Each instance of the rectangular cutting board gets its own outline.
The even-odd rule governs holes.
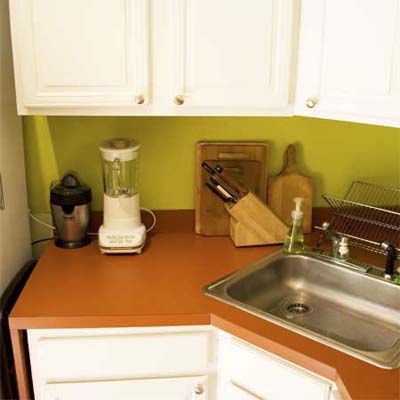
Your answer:
[[[263,142],[200,142],[196,144],[196,169],[195,229],[196,233],[208,236],[229,236],[230,232],[229,227],[229,215],[226,210],[222,201],[206,187],[205,183],[209,175],[201,166],[202,162],[206,161],[213,167],[220,165],[227,172],[244,184],[264,202],[266,201],[266,191],[268,175],[267,159],[268,153],[268,144]]]

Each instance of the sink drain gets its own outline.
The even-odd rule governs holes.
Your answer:
[[[297,315],[309,313],[311,311],[311,307],[303,303],[291,303],[293,304],[289,304],[286,308],[286,311],[291,314]]]
[[[314,310],[309,300],[308,296],[301,294],[297,296],[292,296],[284,298],[280,303],[279,311],[284,318],[288,319],[292,319],[298,316],[298,317],[307,316],[313,312]]]

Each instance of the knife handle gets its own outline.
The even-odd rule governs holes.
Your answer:
[[[217,165],[215,169],[219,176],[231,187],[239,194],[239,197],[242,197],[249,193],[249,190],[247,186],[243,184],[226,172],[224,170],[221,166]]]
[[[225,203],[227,203],[231,201],[230,199],[225,197],[212,185],[208,182],[205,182],[206,186],[216,195]]]

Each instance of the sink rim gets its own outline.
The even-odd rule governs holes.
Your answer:
[[[316,260],[328,268],[334,268],[340,270],[345,269],[347,273],[362,275],[364,279],[378,280],[380,284],[393,286],[393,283],[380,278],[374,277],[357,270],[319,258],[311,253],[307,253],[296,255],[288,254],[278,251],[278,252],[258,260],[205,286],[202,290],[204,294],[208,296],[240,309],[250,314],[313,340],[383,369],[395,369],[400,367],[400,338],[390,347],[381,351],[373,351],[361,350],[334,339],[328,337],[292,322],[274,315],[268,311],[264,311],[234,298],[228,294],[228,288],[239,281],[243,278],[250,275],[259,269],[270,267],[274,261],[283,257],[310,259]]]

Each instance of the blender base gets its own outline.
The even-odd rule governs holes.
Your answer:
[[[122,229],[109,228],[102,225],[99,230],[99,248],[102,254],[140,254],[145,244],[146,238],[146,228],[142,223],[134,228]]]
[[[144,246],[144,243],[142,246],[134,248],[110,248],[104,247],[99,245],[100,252],[103,254],[139,254],[141,253]]]

